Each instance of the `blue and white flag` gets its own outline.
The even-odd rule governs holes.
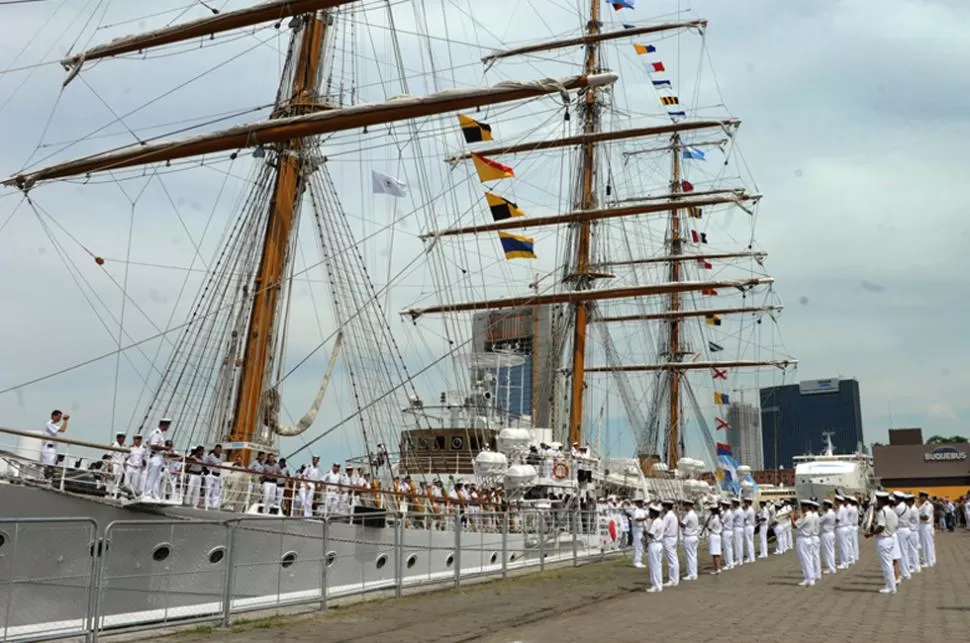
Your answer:
[[[653,80],[652,83],[655,89],[672,89],[672,83],[668,80]]]
[[[687,146],[683,149],[683,158],[685,159],[706,160],[705,153],[700,149],[695,147]]]

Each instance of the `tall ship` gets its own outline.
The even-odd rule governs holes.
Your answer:
[[[872,456],[860,449],[850,454],[836,454],[831,440],[832,432],[824,432],[823,436],[825,441],[825,447],[822,453],[817,455],[809,454],[792,457],[795,470],[795,488],[797,497],[801,499],[816,498],[830,498],[837,493],[867,497],[876,488]]]
[[[706,21],[682,11],[657,16],[628,0],[580,2],[576,7],[515,3],[506,14],[487,4],[362,0],[273,0],[262,3],[154,3],[151,9],[115,6],[69,20],[64,75],[42,139],[27,164],[3,178],[3,207],[18,214],[0,240],[40,234],[62,269],[46,297],[96,321],[77,338],[63,332],[45,341],[45,372],[8,374],[0,398],[11,412],[23,393],[61,379],[86,394],[80,409],[100,408],[96,430],[79,410],[66,432],[32,436],[37,426],[0,429],[19,443],[4,452],[0,507],[11,518],[93,517],[102,527],[114,520],[229,520],[242,514],[275,517],[308,503],[306,519],[268,522],[235,546],[237,558],[261,551],[287,534],[287,586],[295,592],[319,586],[320,570],[293,563],[320,552],[320,517],[341,515],[325,494],[347,498],[348,515],[391,511],[403,522],[403,548],[434,553],[409,555],[404,575],[427,578],[454,569],[454,529],[477,532],[461,559],[471,569],[497,565],[499,535],[493,525],[455,518],[473,510],[508,516],[515,556],[534,559],[558,550],[596,554],[611,540],[597,524],[563,525],[534,517],[550,511],[599,510],[628,498],[703,498],[723,492],[698,478],[717,465],[730,395],[760,372],[783,373],[797,364],[768,334],[782,308],[753,235],[761,195],[750,187],[736,137],[741,121],[726,112],[707,65]],[[134,435],[147,436],[169,418],[170,460],[221,444],[221,489],[209,507],[188,498],[176,472],[162,497],[121,488],[88,463],[126,454]],[[395,520],[331,520],[331,583],[394,575],[370,541]],[[188,590],[117,594],[101,606],[105,614],[120,614],[191,603],[220,590],[201,574]],[[114,560],[140,566],[159,554],[162,537],[149,523],[138,540],[111,543]],[[289,464],[276,478],[290,492],[275,499],[260,492],[265,476],[252,472],[259,453],[285,457]],[[168,565],[213,558],[211,544],[187,542],[163,550]],[[354,476],[329,485],[307,474],[311,454]],[[245,580],[248,594],[275,592],[277,580],[255,574]],[[61,456],[55,468],[41,464],[37,454],[52,444]],[[107,124],[80,123],[78,113],[103,114]],[[82,136],[53,126],[62,115]],[[296,500],[308,482],[317,496]],[[48,617],[69,616],[64,604]]]

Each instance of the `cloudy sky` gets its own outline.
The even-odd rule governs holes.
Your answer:
[[[961,364],[970,356],[970,344],[963,339],[967,304],[958,298],[967,287],[962,255],[970,234],[962,215],[962,164],[952,149],[970,132],[966,67],[970,62],[970,9],[955,1],[833,1],[822,3],[696,0],[688,8],[708,20],[707,47],[716,85],[731,113],[744,119],[738,144],[758,190],[765,194],[757,225],[757,244],[769,252],[768,266],[786,306],[776,339],[801,365],[786,381],[842,376],[859,378],[866,441],[884,441],[887,426],[922,426],[927,434],[962,434],[970,413],[965,394],[970,378]],[[189,267],[208,215],[218,230],[229,220],[234,199],[220,196],[221,185],[239,192],[248,167],[173,175],[166,183],[129,181],[125,189],[69,184],[37,191],[35,209],[5,188],[0,197],[0,291],[5,303],[0,326],[0,390],[107,352],[117,345],[117,323],[91,315],[89,300],[97,292],[117,316],[121,303],[116,284],[96,274],[84,249],[110,257],[124,257],[130,224],[135,235],[131,254],[143,262]],[[178,17],[176,13],[135,21],[155,11],[107,2],[88,25],[91,9],[66,0],[20,7],[0,7],[0,72],[0,120],[0,174],[6,176],[48,155],[60,159],[131,141],[118,137],[85,141],[65,151],[62,145],[146,103],[146,84],[158,102],[124,120],[132,128],[169,123],[153,133],[173,130],[185,116],[211,115],[269,103],[285,40],[265,29],[200,53],[193,68],[185,55],[144,62],[112,61],[93,66],[61,93],[62,70],[46,63],[89,44]],[[131,360],[106,359],[86,368],[0,395],[0,425],[34,428],[53,405],[74,409],[79,432],[96,440],[133,419],[152,353],[165,347],[154,342]],[[132,267],[130,291],[145,314],[128,309],[126,344],[168,327],[186,273]],[[528,41],[531,24],[540,37],[568,33],[578,21],[568,19],[573,0],[551,3],[547,15],[517,1],[482,18],[493,37]],[[299,417],[315,390],[329,353],[317,353],[295,384],[291,413]],[[619,16],[607,7],[608,21],[647,21],[689,6],[669,0],[639,0],[637,10]],[[306,354],[330,334],[312,313],[301,311],[306,331],[293,340],[295,354]],[[426,304],[433,289],[427,280],[413,280],[394,293],[392,312],[417,301]],[[455,39],[479,43],[463,18],[468,2],[428,3],[453,17]],[[384,242],[368,258],[402,267],[410,258]],[[352,438],[327,439],[323,448],[343,456],[352,452]],[[434,349],[420,340],[404,339],[404,351],[427,359]],[[214,68],[206,83],[167,94],[202,69]],[[190,7],[185,17],[204,16],[204,10],[186,1],[158,3],[157,8]],[[50,246],[50,235],[59,240],[76,267],[68,269]],[[338,399],[326,415],[332,425],[351,409]],[[393,52],[378,29],[373,51]],[[94,285],[86,298],[74,278],[80,274]],[[219,64],[246,52],[248,62]],[[400,231],[413,237],[420,226],[411,223]],[[521,202],[540,202],[536,194],[523,193]],[[361,212],[361,230],[376,216]],[[214,248],[219,235],[209,233],[207,250]],[[387,85],[385,96],[403,92]],[[189,291],[202,281],[188,279]]]

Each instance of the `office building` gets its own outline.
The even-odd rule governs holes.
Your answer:
[[[970,486],[970,443],[923,444],[921,428],[889,430],[890,444],[873,446],[873,462],[876,476],[882,486],[888,489],[917,493],[922,489],[934,496],[955,499],[965,494]]]
[[[477,353],[492,353],[517,357],[518,365],[493,368],[472,368],[472,381],[480,381],[486,372],[494,377],[498,408],[507,410],[512,416],[531,415],[536,426],[548,427],[551,420],[551,410],[555,369],[548,364],[551,347],[551,307],[525,307],[478,313],[473,316],[473,350]]]
[[[793,456],[822,453],[824,447],[823,432],[833,432],[832,441],[836,454],[849,454],[864,449],[859,383],[854,379],[829,378],[829,379],[805,381],[795,384],[760,389],[762,439],[765,468],[793,468]]]
[[[731,446],[734,458],[742,464],[750,467],[755,471],[761,471],[764,467],[762,437],[760,426],[760,414],[758,408],[748,403],[741,402],[730,404],[727,410],[727,420],[730,426],[726,429],[728,442]]]

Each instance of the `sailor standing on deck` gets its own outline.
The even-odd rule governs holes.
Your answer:
[[[198,506],[203,482],[204,474],[203,457],[204,459],[204,447],[200,445],[192,449],[186,457],[185,467],[185,471],[187,478],[187,487],[183,497],[183,504],[190,507],[195,508]]]
[[[222,449],[221,444],[216,444],[211,451],[202,458],[206,466],[208,474],[206,478],[205,495],[205,510],[212,510],[220,509],[221,505],[221,492],[222,488],[221,477],[222,472],[221,467],[223,463],[222,458]]]
[[[759,542],[759,559],[766,559],[768,556],[768,531],[770,522],[772,518],[769,503],[762,502],[757,515]]]
[[[665,512],[663,519],[663,552],[668,566],[668,582],[663,586],[668,587],[678,586],[680,578],[680,571],[678,553],[679,520],[674,510],[674,504],[673,500],[668,499],[661,502],[662,508]]]
[[[820,530],[822,563],[825,568],[823,574],[836,574],[836,552],[835,548],[836,538],[836,530],[838,526],[838,519],[832,500],[827,499],[823,500],[824,511],[820,518]]]
[[[109,493],[113,498],[117,498],[120,490],[124,483],[125,461],[128,457],[124,452],[118,451],[113,451],[110,456],[112,471],[112,477],[108,487]],[[126,433],[119,431],[116,435],[116,443],[111,446],[118,448],[125,448]]]
[[[813,538],[817,524],[818,518],[811,510],[815,502],[810,500],[802,500],[801,505],[801,515],[796,518],[795,511],[789,514],[790,523],[797,534],[795,545],[796,553],[804,579],[799,583],[799,587],[810,587],[815,585],[815,572],[813,552]]]
[[[918,507],[919,513],[919,534],[923,558],[923,567],[933,567],[936,563],[934,524],[933,520],[934,516],[934,508],[926,491],[919,491],[919,498],[920,502]]]
[[[724,570],[731,570],[734,566],[734,538],[733,533],[734,517],[729,500],[720,500],[721,512],[722,536],[721,541],[724,560]]]
[[[327,518],[339,511],[339,504],[341,496],[341,490],[337,485],[341,483],[340,466],[338,463],[333,463],[331,471],[325,474],[323,478],[324,490],[324,498],[325,502],[324,507],[324,514]]]
[[[648,540],[648,554],[650,586],[646,591],[652,593],[661,591],[664,586],[662,580],[663,572],[662,568],[664,548],[664,522],[660,517],[662,510],[661,506],[654,504],[649,507],[649,524],[646,535]],[[642,502],[638,500],[638,505]]]
[[[125,463],[125,486],[130,488],[136,498],[142,494],[143,467],[144,463],[145,448],[142,444],[142,435],[135,435],[133,438],[133,443],[129,450],[129,453]]]
[[[712,575],[718,575],[721,571],[722,535],[723,530],[720,513],[720,507],[715,504],[710,509],[710,513],[707,522],[709,552],[712,558],[713,568]]]
[[[910,574],[921,572],[919,553],[919,512],[915,505],[915,496],[910,493],[905,493],[904,501],[907,508],[900,523],[905,522],[909,530],[907,538],[905,543],[901,542],[900,545],[907,548],[907,556],[909,564]]]
[[[754,563],[756,559],[755,552],[755,543],[754,538],[757,519],[755,511],[752,505],[752,500],[749,496],[743,499],[744,509],[743,508],[744,521],[744,526],[745,548],[746,551],[745,562],[750,563]]]
[[[686,575],[682,580],[689,581],[697,580],[698,576],[698,562],[697,558],[698,540],[700,533],[700,528],[698,516],[694,510],[694,504],[693,500],[687,499],[681,500],[682,508],[686,511],[679,525],[682,530],[683,540],[683,544],[686,560]]]
[[[52,437],[67,430],[69,418],[71,416],[63,414],[60,410],[54,410],[51,414],[50,419],[45,426],[45,435]],[[41,463],[48,467],[52,467],[56,465],[57,461],[57,454],[56,443],[48,440],[43,442],[41,449]]]
[[[893,566],[893,552],[896,542],[894,538],[898,522],[898,517],[890,505],[890,497],[888,493],[879,491],[875,493],[877,506],[874,517],[874,523],[871,531],[866,534],[867,538],[875,536],[876,540],[876,548],[886,585],[881,589],[879,593],[896,594],[896,578]]]
[[[153,430],[149,436],[147,446],[150,456],[143,483],[142,492],[143,496],[155,500],[160,500],[160,491],[161,475],[164,464],[164,456],[167,450],[165,446],[165,433],[170,427],[172,420],[166,417],[160,420],[158,427]]]
[[[745,517],[744,511],[741,507],[740,499],[735,497],[732,501],[733,531],[734,545],[734,560],[736,566],[740,566],[744,563]]]
[[[311,463],[303,472],[302,477],[303,481],[300,488],[300,497],[303,515],[305,517],[312,517],[313,513],[313,503],[317,481],[319,481],[321,475],[319,467],[319,456],[314,456],[311,456]]]

